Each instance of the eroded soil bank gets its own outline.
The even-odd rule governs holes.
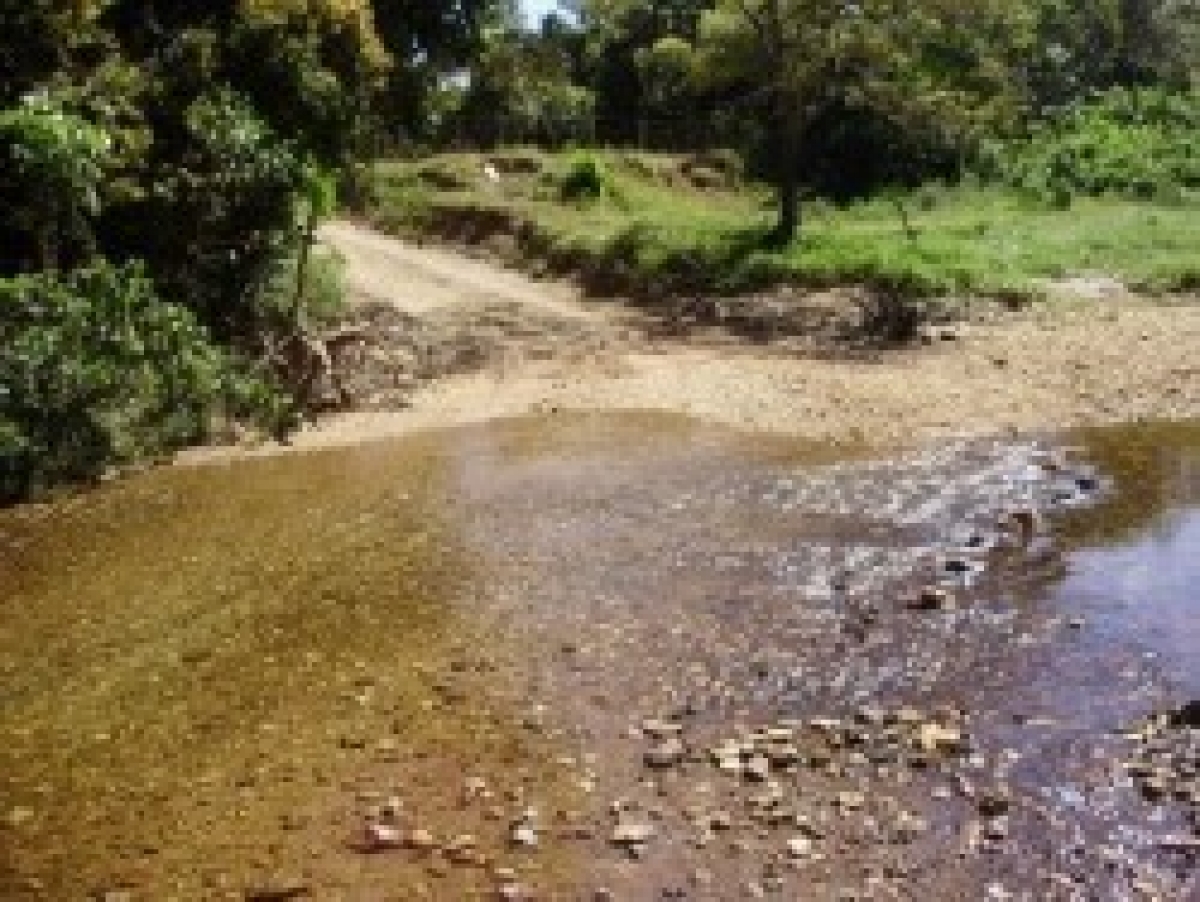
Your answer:
[[[38,899],[509,899],[1188,898],[1195,869],[1196,735],[1187,701],[1200,695],[1187,643],[1162,625],[1194,622],[1190,582],[1200,431],[1186,426],[1099,430],[1059,440],[960,440],[931,444],[883,461],[866,450],[736,433],[668,414],[557,414],[433,432],[398,441],[154,472],[69,501],[0,514],[0,669],[4,679],[0,897]]]

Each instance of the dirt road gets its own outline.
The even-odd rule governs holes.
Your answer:
[[[1022,312],[1001,314],[991,309],[949,328],[935,330],[923,345],[885,353],[866,362],[811,352],[787,342],[752,343],[707,333],[681,338],[654,338],[645,321],[621,303],[584,300],[571,285],[538,281],[447,250],[413,246],[351,224],[330,223],[322,238],[346,258],[351,292],[361,301],[385,302],[456,337],[493,326],[495,310],[503,310],[504,332],[473,371],[425,381],[397,408],[332,416],[297,437],[298,446],[352,443],[442,425],[464,424],[538,411],[643,409],[687,413],[704,421],[816,439],[863,437],[885,444],[907,444],[951,434],[983,434],[1149,418],[1183,418],[1200,416],[1200,305],[1195,298],[1166,302],[1113,293],[1068,292]],[[508,353],[516,345],[533,353]]]
[[[392,304],[408,314],[420,315],[465,305],[518,304],[530,309],[572,318],[595,318],[595,312],[584,308],[575,289],[563,283],[538,282],[513,271],[507,271],[449,250],[410,244],[391,238],[350,222],[336,221],[324,225],[320,232],[320,241],[336,250],[346,262],[347,287],[352,298]]]

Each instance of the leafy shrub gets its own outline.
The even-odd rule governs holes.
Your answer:
[[[595,200],[612,193],[612,179],[600,160],[594,153],[580,152],[573,155],[564,174],[561,178],[559,188],[561,198],[566,201]]]
[[[270,386],[213,344],[190,310],[161,302],[140,267],[99,264],[65,275],[46,273],[0,280],[0,458],[0,500],[27,498],[56,483],[91,479],[109,466],[159,454],[205,438],[215,414],[279,421],[288,407]]]
[[[90,221],[100,210],[100,188],[111,160],[112,142],[107,132],[65,109],[58,99],[46,93],[34,93],[13,108],[0,111],[0,156],[19,176],[15,184],[5,185],[0,206],[6,213],[3,224],[13,229],[10,239],[18,237],[30,246],[35,265],[45,269],[60,266],[67,251],[89,248],[93,240]]]
[[[153,167],[153,188],[140,200],[108,212],[101,224],[108,236],[101,246],[112,259],[142,258],[165,300],[188,306],[221,344],[243,345],[263,329],[262,314],[252,303],[280,260],[293,252],[302,234],[302,206],[308,177],[304,159],[295,143],[280,137],[246,99],[226,89],[217,89],[193,101],[182,111],[169,136],[157,141],[156,151],[164,155]]]
[[[1090,102],[1066,110],[1057,121],[1045,124],[1026,140],[995,145],[988,149],[983,162],[984,176],[1027,192],[1059,207],[1068,205],[1072,196],[1118,196],[1133,199],[1176,200],[1200,188],[1200,93],[1179,94],[1157,89],[1115,89]]]

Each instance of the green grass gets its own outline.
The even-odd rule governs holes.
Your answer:
[[[515,262],[534,263],[581,274],[612,290],[657,293],[695,292],[734,293],[786,282],[816,287],[849,282],[872,284],[919,296],[970,294],[1037,296],[1040,280],[1090,274],[1113,276],[1143,290],[1194,290],[1200,283],[1200,204],[1080,198],[1068,209],[1053,209],[1001,188],[927,188],[899,197],[913,232],[907,231],[894,199],[881,198],[842,208],[818,202],[806,204],[803,236],[786,249],[767,250],[765,240],[773,219],[770,192],[760,186],[692,184],[683,158],[596,151],[608,188],[600,199],[571,202],[561,200],[560,181],[579,156],[511,152],[523,168],[494,184],[483,176],[484,157],[460,153],[416,162],[388,161],[377,166],[377,223],[390,230],[479,241],[503,231],[518,236]]]

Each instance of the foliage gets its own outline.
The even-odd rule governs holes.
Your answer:
[[[815,0],[721,0],[702,19],[699,44],[701,77],[715,84],[733,84],[769,125],[762,137],[774,170],[769,174],[778,191],[777,239],[785,243],[793,238],[799,225],[797,211],[801,173],[796,170],[802,144],[820,116],[830,109],[880,109],[912,131],[936,129],[958,142],[983,127],[1002,122],[1017,102],[1011,90],[1009,49],[1020,42],[1029,23],[1023,11],[1006,0],[973,0],[969,3],[929,0],[909,5],[908,15],[897,16],[890,0],[833,5]]]
[[[375,106],[383,124],[384,138],[391,140],[424,141],[438,127],[437,104],[444,99],[439,89],[447,76],[468,67],[481,51],[485,26],[493,23],[499,3],[495,0],[456,0],[452,2],[431,2],[427,0],[390,0],[371,3],[377,32],[393,60],[384,89],[376,98]]]
[[[481,47],[468,76],[441,89],[439,133],[444,140],[455,142],[467,141],[482,148],[504,143],[536,142],[550,146],[562,146],[569,142],[590,140],[593,135],[594,94],[585,87],[572,82],[569,60],[561,48],[523,31],[513,23],[509,22],[484,30]]]
[[[56,483],[94,478],[109,466],[168,451],[204,438],[216,413],[235,413],[279,424],[287,406],[263,379],[253,376],[212,343],[207,332],[187,309],[161,302],[141,267],[100,264],[63,275],[51,273],[0,280],[0,342],[6,350],[0,357],[0,500],[25,498]]]
[[[252,301],[276,260],[289,254],[298,242],[297,220],[305,179],[304,161],[294,143],[279,138],[245,99],[226,89],[201,96],[180,111],[179,129],[170,157],[155,162],[152,183],[144,199],[126,205],[106,220],[122,243],[109,246],[117,254],[143,257],[166,299],[191,307],[220,340],[233,343],[251,338],[265,323]]]
[[[109,165],[113,141],[105,131],[77,115],[66,112],[60,102],[45,93],[30,94],[15,108],[0,111],[0,154],[6,157],[16,180],[0,188],[9,225],[16,233],[31,239],[41,269],[58,269],[64,250],[69,247],[90,247],[93,238],[90,221],[100,210],[100,188]]]
[[[1068,110],[1055,121],[1037,129],[1028,139],[993,145],[981,164],[984,176],[1021,189],[1047,201],[1066,206],[1077,195],[1111,195],[1131,198],[1177,200],[1200,191],[1200,147],[1195,140],[1200,132],[1200,93],[1178,94],[1159,89],[1118,89]]]
[[[712,126],[719,103],[690,79],[691,60],[702,13],[713,5],[712,0],[662,0],[653,4],[631,0],[587,0],[579,4],[583,35],[583,51],[576,60],[576,78],[596,95],[598,142],[606,144],[652,146],[680,151],[695,147]]]
[[[1032,5],[1036,18],[1035,38],[1022,65],[1034,110],[1040,115],[1075,103],[1091,94],[1122,86],[1128,87],[1156,85],[1179,90],[1197,75],[1197,27],[1200,23],[1200,9],[1190,0],[1043,0]]]
[[[499,0],[458,0],[453,4],[359,0],[226,0],[216,3],[124,0],[0,3],[0,278],[3,284],[3,387],[4,495],[13,495],[55,480],[90,476],[106,465],[204,436],[203,415],[217,400],[230,416],[271,415],[280,426],[286,406],[264,378],[231,379],[234,359],[269,359],[281,345],[298,344],[307,314],[331,316],[340,284],[328,259],[309,256],[317,222],[334,211],[338,181],[351,186],[369,152],[378,113],[416,117],[423,109],[407,105],[406,87],[426,89],[476,49],[480,28]],[[568,102],[579,101],[578,89],[566,82]]]
[[[107,0],[76,0],[68,4],[57,0],[9,0],[0,5],[0,108],[14,105],[27,93],[45,87],[55,80],[73,75],[77,58],[103,52],[105,48],[105,37],[97,22]]]
[[[580,151],[573,154],[559,184],[560,197],[568,201],[595,200],[614,193],[613,181],[597,154]]]

